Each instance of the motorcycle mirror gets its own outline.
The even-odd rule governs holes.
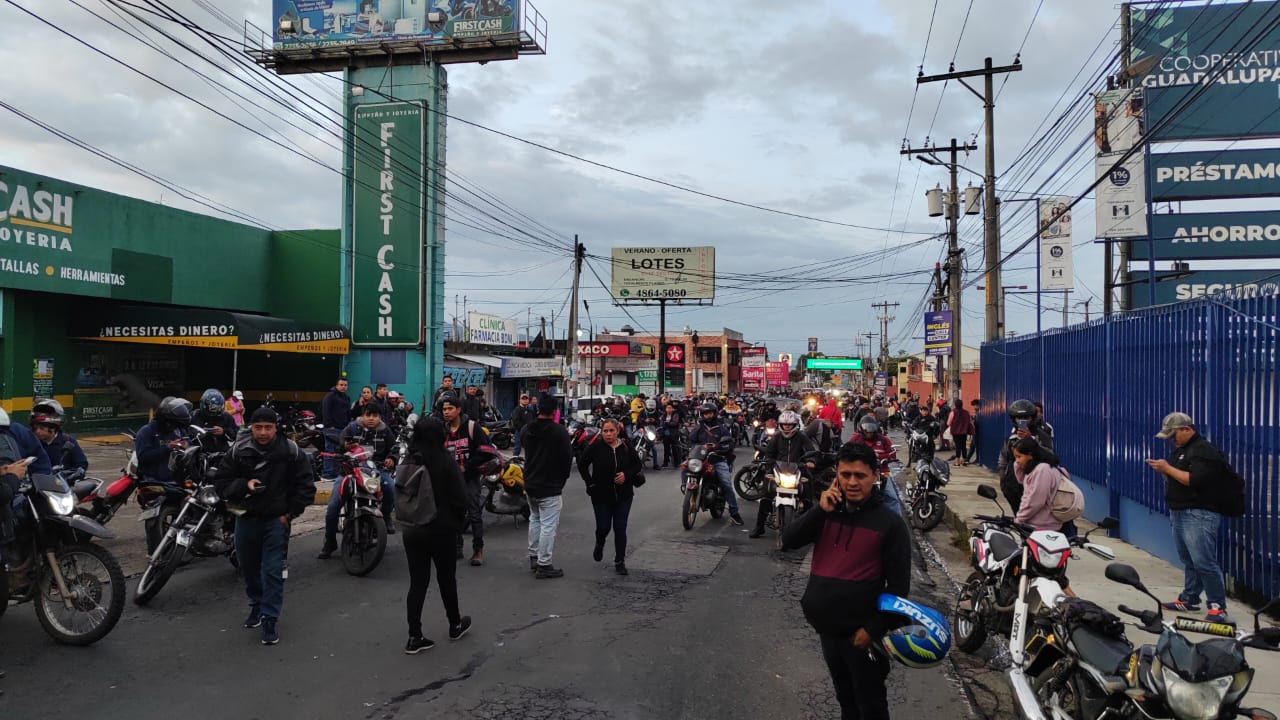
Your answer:
[[[977,491],[981,497],[992,500],[997,500],[998,496],[997,491],[991,486],[983,484],[978,486]]]
[[[1097,529],[1112,530],[1117,529],[1120,525],[1119,521],[1116,517],[1107,516],[1097,523]]]
[[[1256,633],[1260,629],[1259,620],[1260,615],[1269,611],[1274,607],[1280,604],[1280,597],[1276,597],[1271,600],[1253,613],[1254,627]]]
[[[1248,717],[1252,720],[1277,720],[1277,716],[1269,711],[1259,708],[1242,709],[1238,712]]]
[[[1112,581],[1131,586],[1146,594],[1150,594],[1144,586],[1136,569],[1129,565],[1120,563],[1109,563],[1106,568],[1104,574],[1106,578]]]

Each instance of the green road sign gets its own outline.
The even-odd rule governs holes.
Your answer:
[[[352,225],[353,269],[351,340],[356,345],[389,347],[418,345],[423,327],[422,269],[426,197],[424,180],[425,106],[414,101],[358,105],[355,109],[355,124]]]
[[[863,370],[862,358],[808,358],[806,361],[806,367],[810,370]]]

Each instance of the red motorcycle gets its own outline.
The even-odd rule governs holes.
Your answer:
[[[127,501],[138,487],[137,456],[136,451],[130,450],[128,456],[128,460],[118,479],[110,483],[98,478],[86,477],[70,483],[77,499],[77,509],[79,513],[92,518],[100,524],[106,525]],[[131,439],[133,433],[128,433]]]

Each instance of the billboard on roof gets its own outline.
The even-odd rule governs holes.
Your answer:
[[[519,26],[520,0],[273,0],[273,45],[275,50],[330,48],[354,46],[372,46],[395,41],[415,41],[424,45],[445,44],[453,40],[494,37],[517,34]]]

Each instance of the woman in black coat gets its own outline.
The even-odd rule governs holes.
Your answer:
[[[410,450],[410,462],[424,467],[431,484],[437,511],[435,519],[424,525],[403,525],[402,536],[410,573],[410,585],[406,601],[409,637],[405,650],[406,654],[415,654],[434,646],[434,641],[423,637],[421,617],[434,563],[437,576],[437,583],[449,624],[450,640],[460,639],[471,627],[471,618],[460,614],[457,591],[455,542],[464,524],[468,506],[465,487],[458,465],[451,452],[444,448],[445,430],[443,423],[434,417],[422,417],[415,425]]]
[[[600,440],[589,445],[578,463],[578,467],[592,501],[596,519],[596,538],[593,557],[596,562],[602,561],[604,545],[611,529],[614,534],[615,556],[614,562],[616,572],[621,575],[629,574],[625,565],[627,524],[637,482],[643,468],[638,456],[622,437],[622,425],[618,420],[610,419],[601,424]]]

